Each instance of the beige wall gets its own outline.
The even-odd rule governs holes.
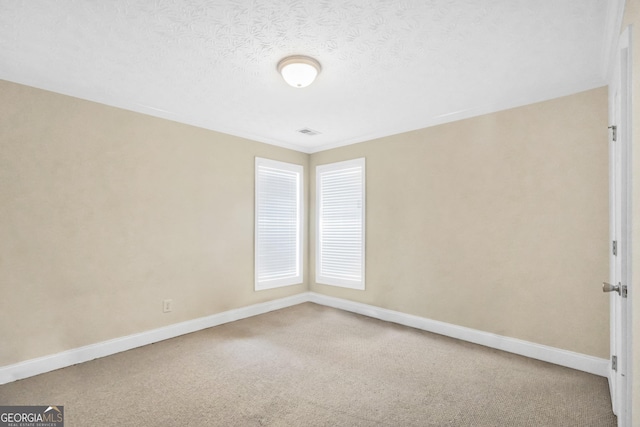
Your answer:
[[[597,286],[608,274],[606,88],[599,89],[538,104],[309,155],[14,84],[0,81],[0,281],[3,297],[0,301],[0,366],[309,290],[603,358],[608,357],[608,307]],[[310,172],[309,213],[313,225],[314,165],[363,156],[367,158],[367,291],[355,291],[314,284],[312,263],[304,262],[310,283],[257,293],[253,291],[253,171],[255,155],[301,164]],[[174,299],[174,313],[162,314],[161,300]],[[309,239],[311,256],[315,242],[312,226]]]
[[[632,210],[633,214],[632,221],[633,225],[632,246],[632,281],[630,295],[633,315],[632,320],[632,347],[633,358],[631,367],[632,373],[632,426],[640,426],[640,208],[640,84],[640,0],[627,0],[625,9],[623,29],[630,25],[634,26],[631,33],[632,63],[632,147]]]
[[[259,292],[253,292],[254,160],[255,155],[304,165],[307,170],[309,155],[22,86],[0,81],[0,326],[0,366],[273,299],[306,291],[307,284]],[[162,299],[173,298],[174,312],[162,314]]]
[[[314,283],[313,260],[310,281],[312,291],[607,359],[609,354],[608,298],[603,298],[599,284],[608,277],[608,189],[607,88],[599,89],[532,105],[313,154],[310,162],[311,261],[314,256],[315,165],[361,157],[367,160],[367,242],[366,291],[356,291]]]

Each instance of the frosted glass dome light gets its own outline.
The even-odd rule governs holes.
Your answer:
[[[278,63],[277,68],[287,83],[293,87],[297,88],[301,88],[311,85],[321,70],[321,66],[319,62],[313,58],[297,55],[284,58]]]

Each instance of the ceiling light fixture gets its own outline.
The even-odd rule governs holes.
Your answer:
[[[302,88],[310,85],[321,71],[321,66],[318,61],[310,57],[298,55],[286,57],[279,61],[277,68],[280,73],[286,82],[290,85],[297,88]]]

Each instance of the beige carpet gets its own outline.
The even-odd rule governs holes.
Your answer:
[[[0,386],[0,405],[65,405],[66,427],[85,426],[539,426],[616,426],[616,419],[611,411],[607,379],[409,328],[313,304],[308,303],[213,328],[31,378]]]

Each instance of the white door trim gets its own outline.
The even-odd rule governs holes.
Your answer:
[[[621,34],[616,48],[612,74],[610,82],[609,107],[610,125],[615,126],[616,136],[615,142],[610,141],[610,204],[610,234],[612,239],[617,241],[617,255],[610,254],[610,280],[614,284],[626,285],[628,294],[632,297],[631,286],[631,222],[632,218],[631,203],[631,154],[632,138],[631,129],[631,27],[627,27]],[[611,370],[609,377],[613,409],[618,416],[618,427],[631,426],[631,377],[632,346],[631,341],[631,300],[613,293],[610,298],[611,356],[617,356],[618,366],[617,372]]]

